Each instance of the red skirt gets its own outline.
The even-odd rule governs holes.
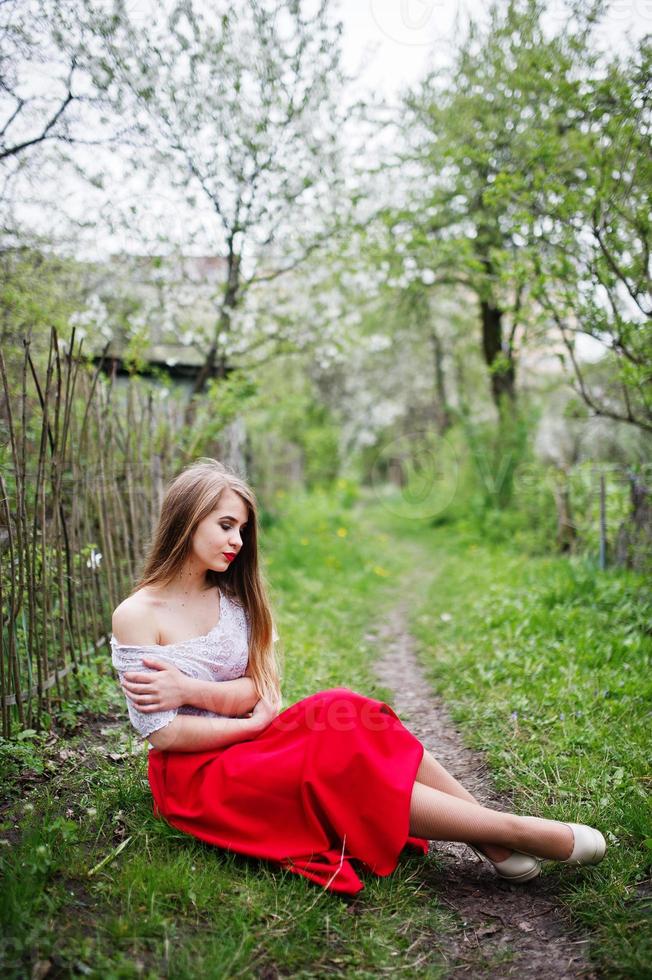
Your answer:
[[[406,845],[426,855],[429,841],[408,835],[411,793],[424,750],[422,743],[406,728],[389,705],[342,687],[316,692],[281,712],[265,730],[251,739],[222,748],[189,753],[150,749],[148,775],[153,798],[153,811],[177,829],[209,843],[239,853],[276,862],[334,892],[355,894],[364,887],[350,861],[354,860],[381,877],[395,870],[399,855]]]

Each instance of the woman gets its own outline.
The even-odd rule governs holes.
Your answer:
[[[173,826],[204,841],[245,854],[273,861],[334,891],[354,894],[364,886],[350,863],[353,858],[380,876],[392,873],[406,844],[426,854],[429,839],[466,842],[508,880],[522,883],[540,874],[540,858],[590,865],[601,861],[607,848],[600,832],[587,826],[501,812],[484,807],[436,761],[387,704],[342,687],[318,692],[282,711],[274,643],[276,635],[257,557],[257,505],[252,488],[215,460],[203,459],[185,469],[168,487],[141,580],[113,613],[112,659],[125,693],[132,725],[150,741],[148,769],[154,812]]]

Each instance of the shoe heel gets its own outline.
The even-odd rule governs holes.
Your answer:
[[[541,865],[539,859],[535,856],[527,855],[522,852],[515,851],[510,857],[499,862],[495,862],[485,854],[472,845],[468,844],[471,850],[482,860],[490,864],[494,869],[497,875],[503,879],[517,883],[529,881],[541,874]]]

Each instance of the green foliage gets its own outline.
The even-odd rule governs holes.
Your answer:
[[[272,508],[275,491],[293,485],[299,490],[328,488],[338,476],[340,468],[339,442],[341,437],[339,421],[311,382],[303,363],[280,358],[259,372],[256,396],[244,409],[243,416],[249,438],[252,482],[260,489],[260,496]]]
[[[394,258],[401,273],[406,253],[418,269],[435,269],[434,284],[439,287],[451,281],[468,285],[490,308],[503,314],[502,335],[483,348],[490,376],[506,378],[524,346],[544,345],[553,334],[566,345],[564,360],[590,410],[652,431],[649,385],[652,341],[646,318],[649,313],[649,261],[652,227],[649,210],[652,46],[647,35],[627,55],[601,53],[594,31],[606,9],[605,5],[573,4],[566,9],[567,21],[553,31],[546,25],[547,4],[538,0],[513,0],[491,5],[485,26],[473,22],[455,54],[452,72],[436,68],[405,100],[424,166],[423,179],[409,190],[411,207],[389,209],[383,219],[392,233],[400,226],[402,252]],[[579,331],[604,343],[605,376],[591,384],[575,340]],[[412,137],[405,157],[413,167],[415,150]]]
[[[407,109],[424,128],[423,150],[430,171],[445,177],[428,185],[428,195],[409,222],[418,227],[413,243],[423,242],[430,265],[440,270],[442,280],[448,275],[467,280],[478,295],[508,313],[518,293],[520,320],[531,324],[535,316],[526,286],[532,274],[523,233],[532,217],[532,201],[523,202],[519,192],[530,187],[534,175],[545,172],[547,181],[539,189],[543,196],[556,190],[548,159],[560,129],[565,132],[567,105],[576,84],[569,79],[583,52],[578,42],[583,28],[550,36],[541,26],[545,4],[532,0],[516,0],[507,4],[492,4],[486,28],[472,22],[467,38],[459,46],[450,78],[441,70],[433,72],[407,100]],[[499,374],[508,366],[506,346],[493,360],[489,370]]]
[[[186,459],[191,460],[207,452],[206,447],[212,447],[227,425],[239,415],[246,412],[248,403],[258,392],[258,384],[247,370],[234,369],[224,378],[214,378],[210,380],[197,405],[191,425],[185,427],[181,434],[180,438],[184,445]]]
[[[300,428],[295,432],[295,439],[302,448],[305,467],[305,485],[308,490],[329,486],[336,477],[339,471],[338,445],[339,441],[339,431],[326,406],[311,403],[308,408],[308,414]]]
[[[349,510],[361,499],[361,489],[358,483],[350,478],[341,477],[336,481],[335,488],[335,494],[334,498],[339,506],[344,510]]]
[[[81,271],[77,263],[45,248],[26,246],[4,249],[0,254],[0,306],[3,354],[11,384],[17,386],[20,380],[19,365],[23,358],[23,340],[29,340],[32,356],[38,369],[45,366],[51,328],[55,327],[61,336],[67,337],[69,333],[68,319],[82,302],[83,289]]]
[[[0,738],[0,772],[2,776],[2,784],[6,792],[19,773],[27,769],[37,773],[43,773],[43,747],[44,735],[32,729],[25,729],[17,734],[14,739],[8,739]]]
[[[131,374],[141,374],[147,369],[148,365],[147,353],[150,345],[149,328],[144,324],[135,329],[129,329],[128,338],[122,354],[122,360],[124,368]]]
[[[482,501],[483,511],[506,509],[512,501],[516,476],[519,466],[532,461],[532,439],[537,419],[537,412],[515,404],[504,404],[498,427],[492,423],[473,423],[469,417],[461,416],[461,423],[468,445],[470,460],[475,470],[477,491]]]

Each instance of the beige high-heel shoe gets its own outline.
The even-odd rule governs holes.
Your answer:
[[[500,877],[516,883],[526,882],[538,876],[541,871],[541,864],[537,857],[516,851],[507,858],[498,862],[494,861],[481,851],[471,844],[467,844],[478,857],[492,865]]]

